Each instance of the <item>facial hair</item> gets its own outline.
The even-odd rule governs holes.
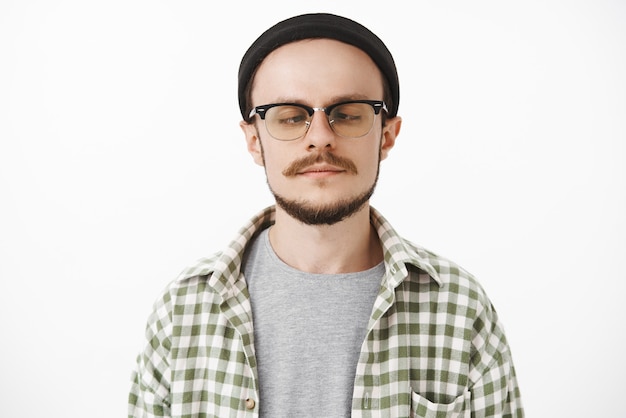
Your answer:
[[[360,210],[368,202],[374,191],[378,176],[370,188],[361,194],[350,198],[343,199],[337,202],[324,205],[319,204],[315,204],[305,200],[290,200],[278,194],[270,188],[278,206],[282,208],[287,214],[301,222],[308,225],[332,225],[341,221],[351,216]]]
[[[333,203],[324,205],[304,200],[292,200],[280,195],[272,189],[268,178],[268,186],[275,199],[277,205],[293,218],[307,225],[333,225],[353,215],[363,208],[373,194],[379,177],[381,157],[381,151],[379,150],[375,180],[369,189],[355,196],[345,198]],[[349,160],[335,155],[329,152],[324,153],[296,161],[283,171],[283,175],[289,176],[296,175],[298,171],[316,162],[324,161],[344,169],[351,174],[357,175],[356,166]],[[261,152],[264,165],[265,159],[262,144]]]

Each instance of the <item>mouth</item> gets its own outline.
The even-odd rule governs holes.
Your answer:
[[[297,174],[307,174],[328,173],[337,173],[344,172],[347,170],[335,166],[325,165],[316,165],[308,167],[298,171]]]
[[[303,176],[317,178],[331,176],[347,172],[345,169],[334,166],[326,165],[314,165],[316,166],[311,166],[298,171],[296,174]]]

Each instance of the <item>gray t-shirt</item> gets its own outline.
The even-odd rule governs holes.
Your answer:
[[[250,294],[253,316],[255,347],[258,365],[260,388],[259,408],[263,417],[350,417],[354,377],[361,347],[366,335],[368,322],[384,273],[384,263],[362,272],[341,274],[310,274],[292,268],[279,259],[270,246],[268,230],[264,230],[252,243],[245,256],[243,268]]]

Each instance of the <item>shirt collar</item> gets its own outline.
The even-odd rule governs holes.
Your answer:
[[[401,283],[408,274],[408,265],[412,265],[425,272],[440,286],[443,284],[438,271],[431,262],[433,255],[422,248],[402,238],[385,218],[374,208],[370,206],[370,220],[372,224],[376,229],[381,241],[390,287],[395,287]]]
[[[275,206],[269,206],[250,219],[239,231],[237,235],[221,253],[200,260],[190,267],[181,272],[176,280],[181,281],[192,277],[210,275],[209,284],[213,288],[225,298],[232,292],[239,277],[244,252],[248,244],[258,233],[274,224],[275,220]],[[431,262],[432,254],[404,239],[397,233],[386,219],[374,208],[370,206],[370,220],[379,235],[383,249],[388,287],[393,288],[399,285],[408,274],[408,265],[412,265],[425,272],[441,287],[442,281],[438,272]]]

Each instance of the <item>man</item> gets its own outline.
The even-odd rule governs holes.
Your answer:
[[[239,98],[247,147],[255,162],[263,167],[277,206],[265,209],[244,226],[229,248],[188,268],[162,293],[148,322],[146,348],[139,357],[130,396],[129,417],[221,417],[342,417],[346,416],[409,417],[522,417],[523,411],[511,356],[499,319],[485,293],[472,276],[454,264],[402,239],[369,203],[377,181],[380,161],[387,157],[400,131],[398,78],[393,58],[381,40],[362,25],[332,14],[306,14],[282,21],[262,34],[245,53],[239,70]]]

